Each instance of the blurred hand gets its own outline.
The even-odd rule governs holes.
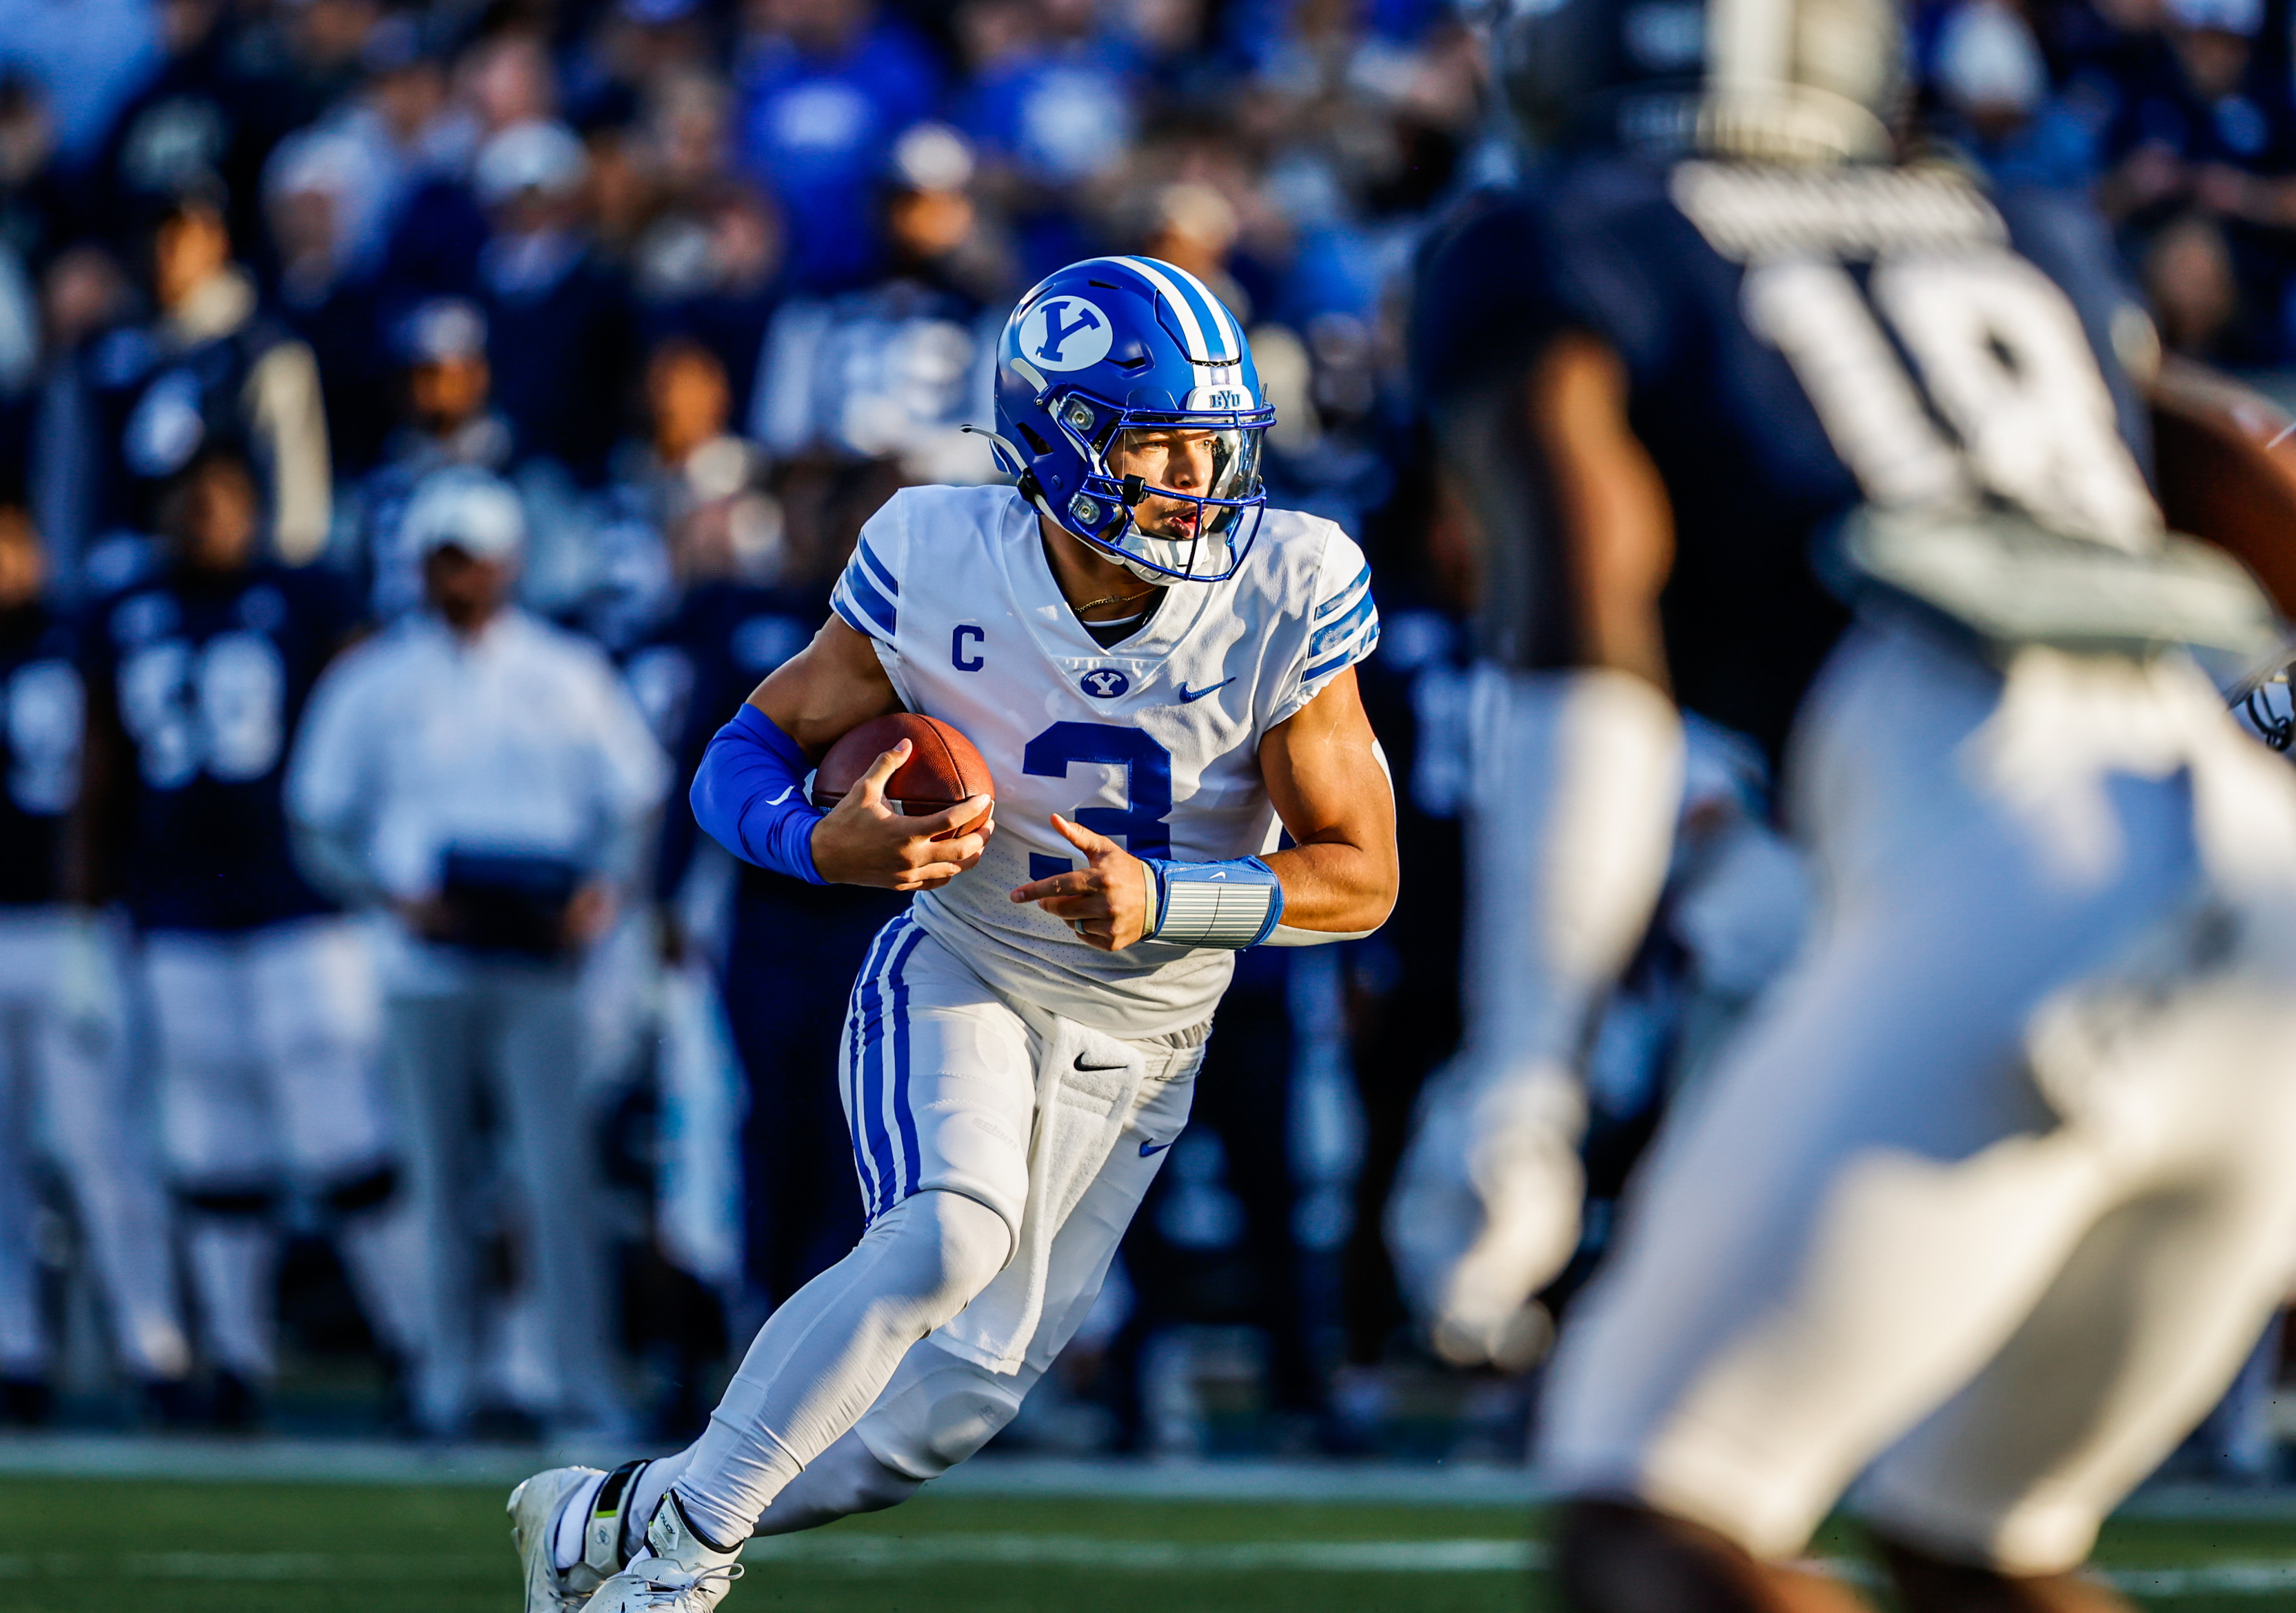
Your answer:
[[[562,942],[570,951],[586,948],[600,940],[612,926],[619,909],[618,895],[611,881],[594,880],[579,887],[569,901],[562,917],[561,934]]]
[[[1562,1271],[1578,1245],[1585,1183],[1576,1146],[1585,1111],[1578,1085],[1567,1072],[1550,1067],[1488,1074],[1464,1061],[1439,1074],[1428,1090],[1385,1216],[1386,1235],[1407,1298],[1439,1355],[1455,1366],[1524,1370],[1543,1356],[1553,1339],[1552,1319],[1533,1296]]]
[[[1025,884],[1010,893],[1013,902],[1037,902],[1045,911],[1068,924],[1078,937],[1096,949],[1114,952],[1139,941],[1147,925],[1147,873],[1142,862],[1107,838],[1054,814],[1050,820],[1057,831],[1085,855],[1088,866]]]
[[[927,817],[911,818],[896,811],[884,802],[884,785],[910,755],[911,743],[905,739],[880,755],[843,799],[814,829],[810,846],[816,868],[826,881],[912,892],[937,889],[978,863],[994,830],[992,798],[982,794]]]

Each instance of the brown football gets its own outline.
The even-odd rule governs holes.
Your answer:
[[[2158,485],[2164,515],[2171,528],[2227,549],[2253,572],[2284,614],[2296,613],[2296,431],[2286,410],[2246,386],[2189,361],[2169,360],[2152,387],[2149,398]]]
[[[961,732],[945,722],[915,713],[898,712],[865,722],[839,739],[822,760],[816,772],[812,799],[824,810],[835,807],[880,755],[905,738],[912,742],[912,754],[890,778],[885,793],[886,802],[908,817],[935,814],[976,794],[994,795],[994,781],[980,753]],[[979,819],[949,833],[961,834],[975,827]]]

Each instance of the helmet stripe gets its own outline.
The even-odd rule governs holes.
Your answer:
[[[1190,359],[1200,362],[1212,358],[1194,308],[1177,284],[1167,276],[1162,267],[1151,260],[1136,257],[1128,257],[1122,260],[1150,281],[1172,305],[1180,321],[1185,346]]]
[[[1210,339],[1221,350],[1211,357],[1234,364],[1240,363],[1242,353],[1242,339],[1232,316],[1224,304],[1200,278],[1186,271],[1174,268],[1172,272],[1185,290],[1197,298]]]
[[[1192,300],[1210,345],[1205,357],[1215,359],[1236,358],[1238,350],[1233,341],[1233,328],[1218,300],[1201,280],[1191,273],[1173,266],[1166,266],[1168,272]]]
[[[1234,316],[1221,300],[1199,280],[1190,276],[1201,291],[1219,325],[1225,332],[1227,342],[1226,352],[1240,364],[1244,350],[1243,337]]]

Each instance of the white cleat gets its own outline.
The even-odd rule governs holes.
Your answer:
[[[622,1571],[605,1580],[581,1613],[710,1613],[744,1569],[737,1560],[741,1548],[720,1552],[693,1535],[672,1492],[664,1494],[646,1530],[647,1554],[633,1559]]]
[[[521,1557],[524,1579],[525,1613],[576,1613],[601,1582],[600,1576],[589,1575],[586,1584],[575,1585],[571,1575],[560,1573],[554,1566],[554,1540],[558,1515],[570,1494],[602,1474],[598,1469],[569,1466],[538,1473],[521,1482],[512,1493],[507,1502],[514,1545]]]

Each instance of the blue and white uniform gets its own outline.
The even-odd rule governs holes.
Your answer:
[[[897,494],[865,527],[832,600],[840,621],[866,637],[902,705],[954,726],[978,748],[996,784],[998,827],[978,865],[916,900],[875,937],[852,994],[839,1062],[869,1228],[851,1253],[786,1300],[758,1335],[699,1442],[631,1482],[652,1552],[713,1574],[752,1530],[779,1533],[890,1503],[979,1449],[1007,1421],[1088,1313],[1119,1242],[1185,1121],[1214,1009],[1233,973],[1232,950],[1276,932],[1281,884],[1259,855],[1276,849],[1282,828],[1261,774],[1260,744],[1375,648],[1379,621],[1362,552],[1330,522],[1269,508],[1258,472],[1260,437],[1274,421],[1239,326],[1202,284],[1174,265],[1106,257],[1061,269],[1020,300],[999,342],[993,449],[1013,487],[917,488]],[[814,815],[798,798],[804,753],[761,707],[747,707],[711,741],[691,793],[699,822],[738,856],[812,882]],[[1150,936],[1118,952],[1098,951],[1013,889],[1078,867],[1079,853],[1050,823],[1055,813],[1142,858],[1156,887]],[[1046,544],[1082,543],[1163,591],[1136,622],[1086,628],[1058,587]],[[583,1562],[605,1579],[594,1609],[660,1606],[652,1567],[625,1560],[600,1500]],[[1130,471],[1186,432],[1185,486],[1161,487]],[[556,1582],[534,1578],[529,1613],[543,1613]],[[603,1475],[570,1495],[605,1496]]]
[[[1358,547],[1329,521],[1270,510],[1244,564],[1225,581],[1175,586],[1134,636],[1103,650],[1066,605],[1046,558],[1036,512],[1011,488],[916,488],[898,493],[868,524],[832,599],[838,616],[868,637],[907,709],[951,723],[979,749],[996,783],[997,830],[977,868],[914,902],[916,926],[958,954],[992,988],[1114,1035],[1138,1038],[1180,1030],[1208,1019],[1234,968],[1231,952],[1147,942],[1114,954],[1092,949],[1038,906],[1009,901],[1012,888],[1080,865],[1078,853],[1049,823],[1054,812],[1117,841],[1134,855],[1213,861],[1275,850],[1281,829],[1260,776],[1259,742],[1377,645],[1378,621],[1369,569]]]

